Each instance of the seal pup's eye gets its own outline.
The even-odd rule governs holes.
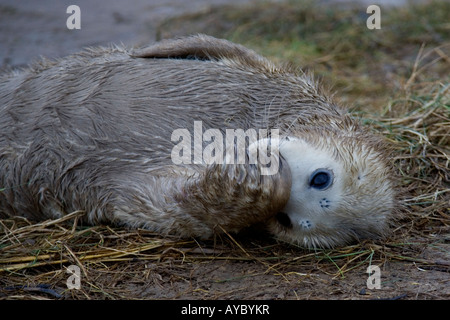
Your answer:
[[[316,189],[320,190],[324,190],[331,186],[333,182],[333,174],[330,170],[324,169],[319,169],[315,171],[314,171],[310,178],[309,182],[309,186]]]

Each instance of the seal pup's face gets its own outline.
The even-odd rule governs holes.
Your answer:
[[[383,235],[387,227],[388,218],[394,206],[394,193],[389,172],[380,154],[351,137],[334,139],[333,135],[321,137],[318,141],[308,141],[295,137],[288,137],[279,142],[280,153],[289,165],[292,176],[292,184],[290,197],[286,206],[269,222],[269,229],[279,239],[288,242],[298,244],[302,246],[319,248],[343,245],[351,241],[366,238],[375,238]]]

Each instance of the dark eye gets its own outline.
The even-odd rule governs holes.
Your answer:
[[[331,171],[326,169],[318,169],[311,175],[309,183],[310,187],[320,190],[323,190],[327,188],[332,185],[333,179],[333,175]]]

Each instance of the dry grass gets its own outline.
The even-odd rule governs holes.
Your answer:
[[[242,236],[228,235],[205,242],[164,238],[144,230],[129,230],[104,226],[80,226],[77,219],[83,212],[74,212],[61,219],[34,224],[19,218],[0,221],[0,297],[11,299],[122,299],[180,297],[217,299],[235,297],[253,298],[240,285],[219,291],[203,285],[200,278],[216,270],[216,264],[222,261],[238,265],[243,262],[250,271],[241,276],[240,281],[275,277],[284,283],[295,282],[314,286],[325,280],[318,275],[327,275],[330,282],[344,278],[356,270],[365,270],[369,264],[383,265],[395,262],[412,263],[421,270],[436,270],[440,272],[450,272],[450,260],[448,247],[450,230],[450,85],[448,76],[450,69],[449,43],[441,40],[426,47],[418,44],[425,36],[420,29],[412,33],[414,39],[404,38],[402,47],[391,38],[383,38],[384,44],[377,47],[372,65],[351,62],[361,51],[366,52],[368,47],[358,48],[358,35],[346,44],[351,53],[345,56],[340,45],[336,50],[321,47],[321,43],[327,43],[321,28],[313,38],[304,40],[316,48],[308,59],[308,67],[319,71],[325,82],[331,82],[337,77],[343,79],[337,90],[344,89],[344,102],[352,103],[362,96],[374,96],[372,85],[376,87],[375,94],[382,95],[363,108],[359,105],[356,111],[366,124],[392,141],[394,157],[393,164],[398,171],[402,215],[396,222],[388,239],[377,241],[368,241],[338,249],[310,251],[280,243],[262,236]],[[276,6],[277,15],[267,16],[266,7],[258,8],[264,13],[258,25],[258,16],[247,23],[241,21],[246,13],[242,10],[233,11],[232,21],[240,21],[238,26],[230,31],[231,36],[263,24],[267,26],[267,18],[275,25],[274,17],[296,15],[291,3]],[[265,29],[261,33],[273,35],[247,42],[254,45],[259,40],[266,45],[265,50],[284,59],[287,52],[276,54],[276,46],[299,43],[299,38],[291,34],[285,40]],[[82,285],[81,290],[67,290],[66,281],[69,275],[66,270],[69,265],[78,265],[81,271]],[[370,77],[376,69],[387,65],[393,68],[389,73],[390,80]],[[426,34],[439,34],[439,28],[449,28],[430,21]],[[415,47],[415,57],[398,60],[405,48]],[[349,83],[356,82],[368,76],[359,88],[348,88]],[[222,277],[216,283],[230,283],[237,279]],[[329,15],[339,20],[339,11],[328,11]],[[429,8],[415,9],[422,18]],[[401,29],[396,36],[397,42],[407,30]],[[431,247],[436,255],[423,255]],[[341,33],[354,32],[342,26]],[[227,26],[228,17],[221,17],[223,24]],[[271,284],[261,283],[256,288],[264,288]],[[403,16],[400,12],[393,12],[394,17]],[[232,9],[222,9],[225,15]],[[194,20],[206,20],[197,15]],[[318,22],[308,20],[313,26]],[[414,9],[407,13],[414,16]],[[174,294],[167,294],[172,287]],[[365,93],[364,86],[370,87]],[[433,298],[446,298],[438,295]]]

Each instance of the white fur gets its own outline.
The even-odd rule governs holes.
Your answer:
[[[313,231],[319,221],[323,224],[333,223],[332,219],[327,216],[327,212],[331,212],[339,203],[342,193],[342,179],[343,169],[339,162],[335,161],[333,156],[329,152],[313,147],[301,139],[291,137],[280,142],[280,152],[290,166],[292,177],[292,184],[290,198],[283,212],[287,214],[291,220],[294,231],[299,233],[299,235]],[[324,190],[318,190],[310,187],[309,182],[311,176],[317,169],[326,169],[333,172],[333,181],[331,186]]]
[[[279,152],[284,158],[290,167],[292,178],[292,183],[289,200],[283,211],[288,215],[293,225],[293,230],[300,238],[310,232],[313,232],[319,221],[323,224],[328,225],[332,228],[333,220],[327,213],[337,207],[342,196],[342,175],[344,171],[339,162],[335,161],[331,153],[312,146],[300,139],[295,137],[289,137],[281,140],[277,139],[271,139],[270,144],[279,146]],[[318,190],[310,187],[309,182],[311,176],[317,169],[325,169],[333,172],[333,182],[331,186],[325,190]],[[265,152],[269,139],[263,139],[257,141],[249,146],[249,151],[254,152],[258,148],[259,152]],[[272,154],[272,161],[277,161],[278,155]]]

